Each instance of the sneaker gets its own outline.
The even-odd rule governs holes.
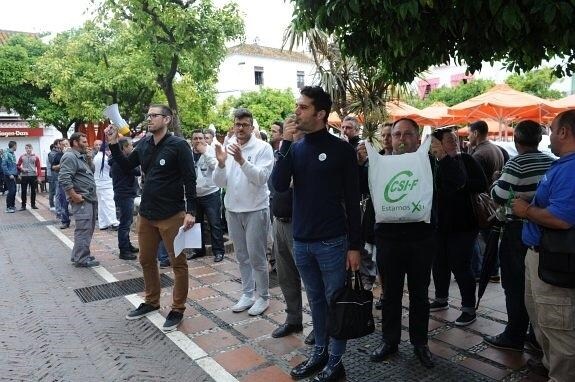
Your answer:
[[[523,351],[523,344],[518,342],[513,341],[504,333],[494,336],[484,336],[484,342],[493,347],[500,349],[516,351],[521,352]]]
[[[56,210],[56,208],[54,207],[50,207],[50,209],[48,209],[52,212],[55,212]]]
[[[8,208],[6,208],[5,212],[8,213],[15,213],[15,209],[10,207]]]
[[[269,306],[269,301],[260,297],[255,302],[248,311],[249,316],[257,316],[263,313]]]
[[[101,265],[100,264],[97,260],[89,259],[88,260],[80,263],[75,263],[75,266],[78,267],[87,267],[85,268],[93,267]]]
[[[231,310],[236,313],[242,312],[252,307],[253,306],[255,301],[253,297],[249,297],[245,295],[242,295],[239,301],[233,306],[232,306]]]
[[[453,322],[457,326],[466,326],[476,321],[476,315],[474,312],[473,314],[465,312],[461,312],[463,313]]]
[[[165,332],[174,331],[181,322],[183,318],[183,313],[177,311],[171,310],[168,315],[162,329]]]
[[[143,317],[154,312],[154,311],[159,310],[159,306],[155,307],[149,304],[145,303],[141,303],[138,308],[135,309],[131,311],[127,314],[125,318],[128,320],[135,320]]]
[[[159,267],[161,268],[159,269],[163,269],[168,268],[172,265],[171,264],[169,260],[164,260],[166,261],[160,261]]]
[[[449,306],[447,302],[443,302],[433,301],[430,305],[430,312],[440,311],[449,309]]]
[[[125,260],[136,260],[137,258],[138,257],[134,254],[130,252],[120,252],[119,257],[120,259]]]
[[[501,277],[498,275],[494,275],[496,276],[490,276],[489,281],[489,282],[494,283],[500,283],[501,281]]]

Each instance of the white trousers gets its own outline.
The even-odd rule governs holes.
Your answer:
[[[116,208],[114,200],[114,193],[112,188],[97,188],[96,190],[98,202],[98,225],[100,229],[102,229],[113,225],[116,226],[120,224],[116,216]]]

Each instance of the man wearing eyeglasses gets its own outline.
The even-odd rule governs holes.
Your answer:
[[[186,256],[174,253],[173,241],[181,225],[186,231],[195,224],[196,184],[196,175],[194,170],[192,152],[187,142],[183,139],[167,132],[174,118],[170,108],[164,105],[150,105],[147,116],[149,135],[141,140],[129,156],[124,156],[118,144],[118,133],[116,127],[106,129],[113,159],[127,172],[140,165],[145,179],[142,193],[137,230],[140,250],[139,260],[142,267],[145,285],[145,301],[136,309],[129,312],[125,319],[134,320],[143,317],[159,309],[160,305],[160,277],[156,258],[159,242],[163,241],[169,255],[175,277],[172,308],[163,326],[164,331],[174,331],[182,320],[188,289],[188,268]]]
[[[232,312],[241,312],[249,309],[248,314],[254,317],[261,314],[269,307],[269,279],[266,252],[269,223],[269,191],[267,183],[274,164],[273,150],[269,144],[253,136],[253,116],[249,110],[241,108],[234,111],[234,134],[225,148],[216,142],[216,158],[218,162],[213,174],[213,181],[217,186],[228,189],[223,200],[227,213],[228,228],[240,269],[243,293],[240,299],[232,308]],[[255,300],[254,292],[259,295]]]

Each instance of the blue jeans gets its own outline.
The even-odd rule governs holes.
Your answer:
[[[324,347],[328,344],[327,337],[327,330],[328,304],[335,292],[344,287],[346,275],[346,259],[348,247],[346,236],[314,242],[303,242],[294,240],[294,259],[305,286],[312,314],[312,320],[315,338],[315,346]],[[337,340],[331,337],[330,341],[332,345],[330,355],[341,356],[346,350],[346,340]]]
[[[160,241],[158,247],[157,253],[157,257],[160,262],[165,262],[170,260],[169,257],[168,253],[164,244],[163,241]]]
[[[49,204],[50,208],[55,207],[55,202],[54,200],[58,183],[57,174],[53,174],[49,176]]]
[[[14,179],[10,179],[10,177],[5,175],[5,189],[6,189],[8,193],[6,199],[6,207],[9,208],[14,208],[15,206],[16,185],[16,181],[14,177]]]
[[[221,203],[220,190],[211,194],[196,198],[196,222],[203,223],[205,213],[210,228],[212,251],[214,255],[219,254],[224,254],[225,252],[222,226],[221,215]],[[202,236],[202,245],[201,252],[205,254],[205,243]],[[204,232],[203,227],[201,232]]]
[[[116,199],[115,204],[119,211],[118,243],[119,248],[121,253],[129,253],[131,245],[129,235],[131,226],[133,222],[133,214],[134,198],[127,197],[127,198]]]
[[[57,205],[59,208],[56,215],[60,218],[62,224],[69,224],[70,222],[69,212],[68,207],[68,203],[64,189],[60,183],[58,185],[56,196],[58,202]]]

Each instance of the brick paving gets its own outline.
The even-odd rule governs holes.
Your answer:
[[[270,308],[260,317],[250,317],[247,312],[234,313],[229,309],[240,295],[239,271],[231,250],[222,263],[213,263],[210,256],[189,261],[190,273],[190,286],[184,323],[178,328],[239,381],[289,381],[289,369],[304,359],[309,349],[302,340],[312,330],[308,304],[304,304],[304,332],[279,339],[271,339],[271,331],[285,320],[284,301],[279,287],[272,287]],[[526,370],[525,363],[533,354],[504,351],[491,348],[482,342],[482,335],[499,333],[504,326],[506,318],[503,292],[499,284],[490,284],[480,306],[478,321],[465,328],[458,328],[451,323],[460,313],[459,291],[453,281],[451,288],[452,299],[449,310],[432,313],[429,326],[430,348],[436,359],[437,366],[430,371],[421,367],[412,352],[407,333],[407,291],[404,300],[404,314],[402,340],[399,354],[385,362],[375,364],[368,361],[370,352],[379,342],[380,325],[375,334],[350,342],[344,360],[348,374],[348,381],[376,381],[383,380],[410,381],[543,381]],[[109,339],[121,328],[130,330],[130,335],[145,342],[149,341],[160,342],[171,351],[159,350],[153,354],[123,356],[133,346],[127,341],[114,343],[106,352],[117,352],[120,359],[125,356],[123,374],[115,374],[123,380],[130,372],[139,373],[142,364],[161,363],[180,364],[184,353],[174,356],[169,341],[160,341],[161,332],[144,320],[135,325],[125,325],[123,316],[131,307],[125,299],[115,298],[98,302],[82,304],[70,290],[78,287],[99,284],[103,282],[90,270],[79,270],[69,266],[69,251],[59,243],[58,239],[41,226],[37,226],[29,240],[42,264],[58,260],[42,278],[47,284],[53,277],[61,287],[57,300],[62,310],[84,311],[81,322],[91,315],[98,317],[100,339]],[[119,281],[143,276],[138,261],[123,261],[118,259],[116,232],[96,230],[92,244],[93,254]],[[56,359],[46,358],[43,362],[41,380],[75,380],[60,377],[56,370],[70,368],[77,369],[74,358],[63,357]],[[34,224],[35,220],[27,211],[10,215],[0,212],[0,237],[4,240],[13,236],[2,234],[3,229],[16,224]],[[9,350],[10,363],[16,365],[24,353],[13,341],[4,329],[0,334],[0,350]],[[17,241],[12,241],[6,246],[3,242],[2,265],[17,258],[21,250]],[[24,291],[15,291],[11,294],[0,296],[0,308],[14,305]],[[17,282],[19,274],[10,266],[1,277],[8,280],[19,289],[30,287]],[[47,207],[46,194],[39,194],[39,213],[47,220],[54,219]],[[164,288],[161,295],[162,314],[167,315],[171,301],[170,288]],[[81,331],[66,332],[52,324],[45,331],[51,335],[83,336]],[[181,380],[163,367],[148,376],[152,380],[160,375],[165,380]],[[184,380],[201,380],[206,377],[199,373],[191,359],[184,363],[195,371],[199,378],[186,376]],[[73,225],[62,232],[71,239],[73,234]],[[58,273],[59,267],[68,266],[64,276]],[[0,318],[10,322],[10,315],[0,313]],[[74,352],[64,344],[64,349],[55,352]],[[172,277],[170,268],[161,271]],[[21,268],[33,268],[35,264],[31,263]],[[381,312],[373,310],[376,317],[381,317]],[[376,287],[373,295],[378,296],[380,290]],[[113,361],[103,358],[102,365]],[[112,377],[94,380],[118,380]],[[134,375],[133,380],[142,380]],[[50,301],[56,301],[55,295]]]

